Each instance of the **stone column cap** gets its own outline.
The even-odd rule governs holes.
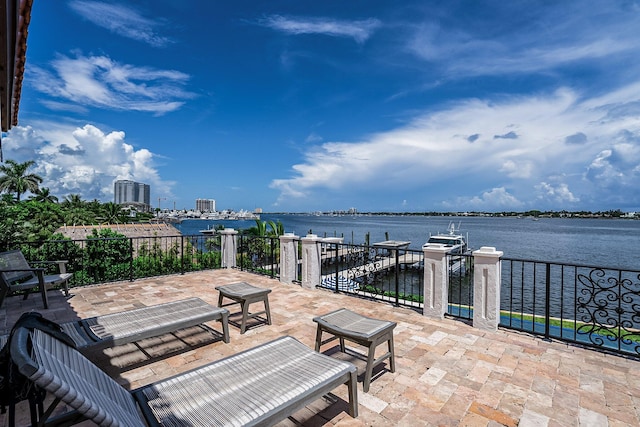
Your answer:
[[[224,229],[217,232],[220,234],[238,234],[238,231],[232,228],[227,229],[227,228]]]
[[[501,257],[504,253],[501,251],[497,251],[495,247],[484,246],[479,249],[480,250],[473,251],[473,255],[476,256]]]
[[[441,253],[445,253],[449,251],[450,249],[451,248],[443,244],[434,243],[430,243],[422,246],[422,250],[425,252]]]
[[[299,239],[299,236],[295,235],[295,233],[284,233],[284,234],[280,236],[280,239],[288,240],[292,240]]]
[[[319,238],[316,234],[309,234],[302,238],[301,239],[301,240],[306,241],[319,241],[323,239]]]

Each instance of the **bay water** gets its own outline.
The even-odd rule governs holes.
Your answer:
[[[342,216],[291,214],[261,214],[261,221],[280,221],[284,226],[285,232],[291,232],[303,237],[310,233],[323,237],[343,237],[345,243],[364,244],[368,232],[370,244],[386,240],[411,241],[410,249],[420,249],[431,234],[446,233],[451,222],[467,237],[470,249],[478,249],[483,246],[491,246],[504,253],[504,257],[635,270],[640,270],[640,221],[619,219],[549,218],[538,219],[510,217],[480,217],[473,216],[455,217],[404,215],[364,215]],[[256,225],[254,220],[184,220],[175,226],[185,235],[199,234],[201,230],[222,225],[226,228],[247,229]]]

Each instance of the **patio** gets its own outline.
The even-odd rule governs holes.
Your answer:
[[[71,289],[72,296],[68,299],[60,292],[50,292],[49,310],[42,310],[42,300],[33,294],[25,302],[19,297],[9,297],[0,311],[0,333],[7,333],[22,312],[32,310],[41,311],[46,317],[62,322],[197,296],[213,305],[217,305],[218,295],[215,286],[244,281],[253,285],[273,289],[269,296],[273,325],[261,323],[241,335],[238,325],[231,324],[231,343],[227,344],[196,327],[178,337],[172,335],[146,340],[140,346],[126,345],[90,355],[100,366],[125,387],[132,389],[227,356],[283,335],[292,335],[313,349],[316,330],[312,318],[342,307],[347,307],[366,316],[398,322],[394,332],[396,363],[396,373],[376,369],[369,393],[362,392],[362,375],[358,381],[360,414],[354,421],[346,412],[346,386],[335,389],[339,399],[319,400],[278,425],[347,426],[425,425],[506,426],[640,426],[640,378],[636,374],[640,365],[638,361],[508,331],[484,332],[454,319],[432,320],[413,310],[336,294],[323,290],[307,290],[295,285],[286,285],[272,279],[231,269],[225,269]],[[28,406],[23,402],[16,410],[20,425],[28,425]],[[363,370],[364,361],[355,360],[357,366]],[[5,414],[1,414],[0,423],[6,424]],[[230,317],[232,322],[240,320],[238,315]]]

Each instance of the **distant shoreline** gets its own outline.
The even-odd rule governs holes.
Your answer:
[[[467,212],[463,213],[459,212],[366,212],[350,213],[337,211],[335,212],[322,212],[318,213],[310,212],[264,212],[261,214],[270,215],[292,215],[315,216],[419,216],[442,217],[511,217],[525,219],[559,218],[564,219],[578,218],[583,219],[640,219],[640,212],[632,212],[626,213],[618,211],[614,212],[598,212],[594,213],[588,212],[541,212],[537,215],[530,212],[512,213],[499,212],[501,213],[479,212]]]

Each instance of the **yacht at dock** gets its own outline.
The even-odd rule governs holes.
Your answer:
[[[464,254],[467,250],[467,238],[460,233],[460,227],[456,228],[455,224],[451,222],[448,228],[448,233],[442,233],[431,235],[428,240],[423,246],[423,248],[430,247],[442,247],[449,248],[449,254]]]

